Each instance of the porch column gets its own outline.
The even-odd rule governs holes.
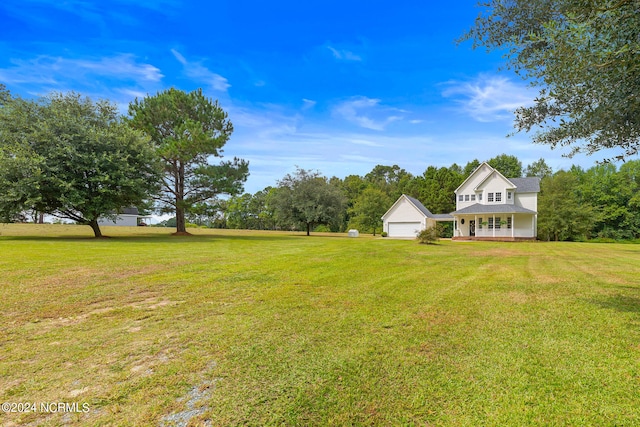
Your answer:
[[[493,214],[493,222],[492,237],[495,237],[496,222],[495,221],[495,214]]]
[[[511,219],[512,219],[511,226],[511,237],[514,238],[515,223],[514,219],[514,215],[512,212]]]

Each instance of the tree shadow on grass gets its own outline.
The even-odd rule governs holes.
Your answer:
[[[621,312],[635,313],[640,314],[640,297],[618,294],[595,299],[587,300],[591,303],[606,309],[612,309]]]
[[[97,238],[93,236],[85,235],[37,236],[0,236],[0,242],[5,241],[29,241],[54,242],[58,241],[71,242],[115,242],[160,243],[178,243],[201,242],[208,242],[224,240],[247,241],[276,241],[289,240],[299,236],[295,235],[240,235],[196,234],[175,236],[168,234],[137,234],[135,235],[118,235],[112,236],[106,235],[101,238]]]

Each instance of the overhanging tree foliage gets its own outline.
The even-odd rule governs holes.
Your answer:
[[[160,171],[159,164],[145,136],[122,122],[115,106],[106,101],[94,102],[75,93],[53,95],[35,101],[6,97],[0,107],[0,208],[7,216],[28,208],[91,226],[96,237],[102,236],[98,223],[99,217],[113,217],[124,208],[141,204],[155,191]]]
[[[223,109],[215,102],[204,96],[201,89],[188,93],[172,88],[133,102],[129,105],[130,125],[135,129],[142,130],[150,136],[157,153],[164,163],[164,175],[161,194],[157,199],[163,212],[175,212],[177,233],[186,233],[185,213],[189,211],[195,206],[202,208],[202,204],[213,200],[221,194],[235,195],[241,193],[248,174],[248,162],[237,158],[214,165],[208,163],[209,157],[222,157],[222,149],[234,129]]]
[[[613,158],[622,159],[637,154],[640,147],[640,74],[640,5],[637,0],[487,0],[479,3],[485,9],[476,20],[474,25],[459,41],[472,40],[474,47],[483,46],[490,50],[506,50],[507,65],[541,89],[533,106],[523,106],[516,111],[516,127],[518,131],[540,129],[533,137],[534,142],[552,146],[570,146],[569,157],[581,151],[590,154],[605,149],[618,149]]]

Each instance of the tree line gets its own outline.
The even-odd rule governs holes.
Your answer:
[[[381,217],[403,193],[417,198],[433,213],[450,213],[456,209],[454,190],[482,163],[475,159],[462,166],[454,164],[448,167],[429,166],[421,175],[415,176],[397,165],[390,166],[378,165],[364,176],[350,175],[344,178],[322,176],[318,171],[311,171],[298,168],[294,174],[288,174],[273,187],[268,187],[253,194],[245,193],[222,201],[211,215],[194,215],[189,218],[195,223],[224,228],[270,230],[327,231],[343,232],[354,227],[361,232],[375,234],[382,231]],[[508,178],[527,177],[541,177],[541,192],[538,199],[538,236],[544,240],[581,240],[598,238],[619,239],[640,239],[640,160],[626,162],[619,167],[611,163],[594,166],[586,170],[578,166],[553,172],[543,158],[524,167],[516,156],[502,154],[486,161]]]

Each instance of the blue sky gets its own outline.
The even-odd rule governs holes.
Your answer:
[[[236,156],[250,161],[250,176],[244,188],[252,193],[272,184],[298,166],[319,171],[328,176],[364,175],[378,164],[399,166],[418,176],[429,166],[463,165],[472,159],[486,160],[502,153],[515,155],[526,165],[542,157],[555,170],[577,164],[588,168],[602,156],[562,158],[563,150],[532,144],[527,133],[507,138],[512,129],[514,107],[530,103],[537,92],[507,70],[500,70],[503,61],[500,54],[471,49],[470,42],[456,47],[454,40],[470,27],[479,11],[474,0],[449,2],[387,1],[222,1],[126,0],[97,1],[83,0],[3,0],[0,4],[0,79],[16,96],[31,97],[55,91],[77,91],[96,99],[105,98],[117,103],[124,114],[131,100],[171,87],[189,91],[200,87],[227,111],[235,130],[224,151],[225,158]]]

